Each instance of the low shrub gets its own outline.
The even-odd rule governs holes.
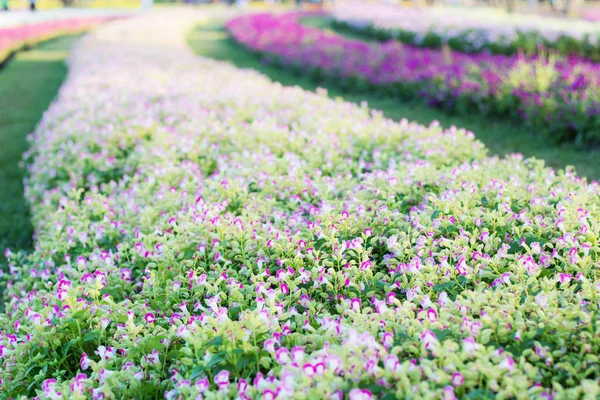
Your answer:
[[[512,55],[521,52],[530,55],[536,55],[541,47],[552,50],[564,55],[575,55],[600,61],[600,29],[592,22],[531,14],[509,14],[495,9],[455,7],[423,8],[407,8],[381,3],[377,4],[356,2],[333,8],[333,25],[338,29],[344,29],[377,40],[399,40],[407,44],[422,47],[440,48],[443,44],[447,44],[454,50],[467,53],[486,52],[496,54]]]
[[[599,252],[600,217],[599,184],[583,181],[571,170],[557,172],[517,155],[502,159],[489,157],[470,131],[390,121],[374,110],[275,84],[255,73],[199,58],[179,50],[168,51],[163,37],[142,35],[161,21],[163,29],[179,26],[153,14],[142,19],[120,22],[110,34],[88,37],[73,53],[69,80],[31,139],[26,186],[36,228],[36,250],[30,255],[7,251],[11,269],[4,275],[6,312],[0,315],[0,398],[207,398],[327,398],[331,399],[496,397],[501,398],[595,398],[600,392]]]
[[[10,27],[0,28],[0,65],[2,65],[11,54],[26,47],[32,46],[40,42],[54,38],[62,35],[79,33],[89,29],[94,26],[114,18],[108,17],[86,17],[84,18],[78,18],[21,25],[14,27]]]
[[[600,65],[576,58],[561,58],[551,54],[532,57],[458,53],[445,48],[440,50],[414,47],[391,41],[383,43],[372,43],[353,40],[312,27],[302,25],[297,20],[308,14],[289,13],[284,15],[260,14],[240,16],[227,22],[227,28],[234,40],[254,51],[264,55],[267,61],[276,59],[283,65],[294,66],[312,74],[314,69],[318,69],[322,76],[330,77],[348,87],[348,82],[360,82],[356,88],[380,91],[407,99],[418,99],[434,106],[464,113],[478,112],[497,117],[506,117],[525,125],[557,142],[573,141],[579,144],[599,143],[600,109]]]

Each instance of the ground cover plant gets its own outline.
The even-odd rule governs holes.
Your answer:
[[[0,65],[2,65],[11,54],[22,49],[33,46],[38,43],[61,36],[77,34],[89,29],[94,26],[114,18],[115,17],[86,17],[52,21],[46,21],[30,24],[6,27],[0,27]]]
[[[285,86],[297,86],[312,92],[325,88],[329,97],[335,99],[340,98],[360,105],[366,103],[371,108],[382,111],[387,118],[399,121],[409,116],[412,121],[427,125],[436,120],[444,127],[459,126],[476,133],[476,138],[485,144],[489,154],[502,156],[514,153],[521,153],[527,158],[534,157],[545,161],[546,165],[558,169],[563,169],[567,166],[575,166],[578,174],[592,180],[600,180],[600,164],[596,162],[600,154],[599,150],[583,149],[571,143],[556,144],[541,136],[532,135],[531,129],[497,118],[493,119],[474,113],[462,115],[430,107],[418,99],[410,101],[401,101],[397,98],[383,95],[368,90],[358,91],[343,90],[343,82],[332,80],[316,80],[309,74],[300,74],[289,68],[281,68],[277,65],[262,62],[261,57],[230,38],[224,26],[228,18],[214,16],[195,27],[188,36],[188,43],[198,55],[232,63],[239,68],[254,69]],[[329,27],[328,19],[321,16],[300,19],[302,23],[325,29]]]
[[[332,11],[335,25],[380,40],[396,39],[408,44],[424,47],[441,48],[443,44],[448,44],[454,50],[468,53],[487,52],[498,54],[516,54],[520,51],[529,54],[538,54],[540,46],[553,50],[565,55],[577,55],[600,61],[600,46],[598,40],[600,36],[600,30],[594,22],[530,14],[510,14],[498,9],[453,7],[407,8],[385,3],[367,3],[355,2],[336,7]]]
[[[185,32],[202,16],[189,10],[165,10],[101,28],[74,50],[69,78],[32,138],[26,187],[36,229],[36,250],[29,256],[7,251],[11,264],[6,275],[6,312],[0,315],[0,397],[81,398],[314,398],[351,399],[425,397],[595,398],[600,392],[598,377],[600,279],[598,275],[600,220],[599,184],[588,183],[569,170],[558,172],[516,155],[507,158],[487,157],[485,148],[468,131],[392,121],[372,110],[273,83],[258,74],[194,56],[184,47]]]
[[[545,133],[549,139],[559,142],[567,140],[582,144],[596,143],[600,138],[598,134],[600,102],[599,92],[600,65],[576,58],[534,57],[458,53],[447,50],[426,49],[403,45],[397,42],[372,43],[349,39],[339,35],[301,24],[298,19],[308,14],[302,13],[281,14],[256,14],[237,17],[228,22],[226,26],[234,40],[265,56],[265,60],[310,73],[319,78],[324,77],[337,80],[342,84],[355,89],[368,88],[403,98],[423,98],[428,104],[462,113],[478,112],[493,116],[503,116],[533,128],[539,134]]]

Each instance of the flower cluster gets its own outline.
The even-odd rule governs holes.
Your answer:
[[[463,53],[402,45],[398,42],[372,43],[353,40],[312,27],[303,25],[297,20],[306,14],[290,13],[282,15],[268,14],[243,15],[229,21],[226,26],[234,40],[265,56],[267,61],[278,62],[321,77],[333,78],[340,86],[381,91],[397,96],[424,99],[428,104],[470,114],[475,109],[487,114],[506,116],[533,127],[557,141],[573,140],[579,143],[600,141],[600,65],[573,57],[563,59],[554,57],[536,56],[529,57]]]
[[[472,9],[461,7],[425,8],[417,9],[382,3],[372,3],[350,2],[333,9],[334,23],[337,27],[368,35],[379,40],[397,39],[405,43],[418,46],[438,48],[447,43],[452,49],[466,53],[487,52],[499,54],[516,54],[519,50],[529,54],[536,54],[540,46],[557,51],[565,55],[575,54],[600,61],[600,29],[594,22],[566,20],[560,18],[530,14],[508,14],[501,10],[489,8]]]
[[[9,270],[5,275],[5,312],[0,315],[0,398],[93,399],[129,398],[282,399],[460,398],[464,396],[510,398],[593,398],[600,393],[600,323],[597,315],[600,299],[600,185],[580,179],[572,170],[557,172],[518,155],[491,159],[470,131],[390,121],[377,112],[296,88],[285,88],[252,71],[241,71],[227,64],[197,58],[182,46],[186,31],[202,14],[172,9],[108,25],[85,39],[72,55],[69,79],[31,138],[26,186],[36,229],[36,250],[28,256],[7,250]],[[147,35],[159,26],[165,35]]]
[[[85,17],[62,20],[48,21],[9,27],[0,27],[0,64],[10,56],[14,52],[28,46],[66,34],[75,34],[89,29],[99,24],[114,18],[105,16],[103,17]]]

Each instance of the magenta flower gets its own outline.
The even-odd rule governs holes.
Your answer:
[[[430,322],[436,322],[438,315],[436,310],[432,308],[429,308],[427,311],[427,318],[428,318]]]
[[[442,399],[445,400],[456,400],[456,396],[454,390],[455,389],[451,386],[447,386],[443,388],[442,393]]]
[[[348,394],[348,396],[349,400],[372,400],[373,396],[371,391],[367,389],[362,389],[356,388],[351,390]]]
[[[382,344],[387,348],[391,347],[393,344],[393,334],[390,332],[385,332],[382,337]]]
[[[459,372],[455,372],[452,376],[452,384],[456,387],[462,386],[463,385],[465,380],[463,375]]]
[[[325,370],[326,366],[323,362],[313,363],[305,363],[302,367],[302,369],[304,373],[307,377],[312,377],[318,374],[322,374]]]
[[[209,389],[210,383],[208,379],[209,378],[203,378],[196,381],[195,385],[197,389],[200,393],[204,393],[205,392]]]
[[[509,355],[500,363],[500,367],[508,370],[512,370],[515,366],[515,362],[511,355]]]
[[[384,360],[384,365],[385,369],[389,371],[396,372],[401,366],[398,357],[395,355],[388,355]]]
[[[82,370],[87,370],[91,365],[91,361],[88,357],[86,353],[82,353],[82,356],[80,360],[80,365]]]
[[[276,348],[275,353],[276,361],[280,364],[286,364],[290,361],[289,352],[287,348],[281,347],[277,349]]]
[[[350,302],[350,307],[353,311],[358,312],[360,312],[361,306],[361,300],[358,298],[352,298]]]
[[[561,284],[565,284],[570,282],[572,279],[572,275],[567,273],[560,273],[558,279]]]
[[[277,398],[277,394],[275,391],[268,389],[266,389],[263,393],[262,397],[263,399],[264,400],[273,400]]]
[[[149,312],[150,313],[146,313],[144,317],[145,321],[150,324],[155,322],[155,315],[153,313]]]
[[[55,392],[55,386],[57,382],[56,379],[47,379],[42,382],[42,389],[44,393],[44,395],[48,397],[53,399],[57,399],[61,398],[61,393],[59,392]]]
[[[226,370],[221,370],[216,376],[215,374],[214,380],[218,387],[220,391],[224,391],[228,390],[230,382],[229,383],[230,372]]]

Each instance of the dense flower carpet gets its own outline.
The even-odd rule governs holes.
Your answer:
[[[12,53],[28,46],[32,46],[42,41],[51,39],[63,35],[80,33],[97,25],[115,18],[114,16],[91,16],[85,17],[66,19],[61,19],[22,24],[15,26],[0,27],[0,64],[6,60]]]
[[[573,141],[580,144],[600,142],[600,64],[577,56],[561,56],[544,54],[528,56],[517,54],[508,56],[483,53],[467,54],[447,49],[434,49],[411,46],[392,40],[381,43],[350,39],[340,35],[302,24],[301,19],[312,14],[291,12],[286,14],[255,14],[238,16],[227,23],[227,28],[233,39],[252,50],[265,56],[265,61],[278,63],[287,68],[294,68],[318,78],[329,78],[346,88],[357,90],[373,90],[404,98],[425,100],[428,104],[465,114],[477,112],[496,117],[507,117],[518,123],[530,126],[539,134],[547,135],[553,141]]]
[[[407,8],[385,3],[349,2],[334,8],[333,13],[335,21],[339,26],[367,34],[378,39],[397,39],[409,44],[425,47],[439,47],[444,43],[459,51],[471,53],[484,51],[502,54],[512,54],[522,51],[535,54],[540,46],[568,55],[575,54],[600,60],[600,28],[597,23],[584,20],[519,13],[508,13],[501,9],[486,7],[453,7]]]
[[[26,191],[36,232],[36,248],[30,256],[8,250],[9,269],[5,274],[5,312],[0,314],[0,398],[81,399],[159,398],[176,399],[300,399],[443,398],[592,399],[600,395],[600,322],[597,314],[600,300],[600,186],[578,178],[571,170],[557,172],[517,155],[501,159],[489,156],[471,132],[385,119],[379,112],[294,88],[285,88],[254,72],[194,56],[185,46],[185,35],[204,15],[194,10],[167,9],[104,25],[84,38],[71,54],[69,78],[31,138],[31,149],[26,155]]]

